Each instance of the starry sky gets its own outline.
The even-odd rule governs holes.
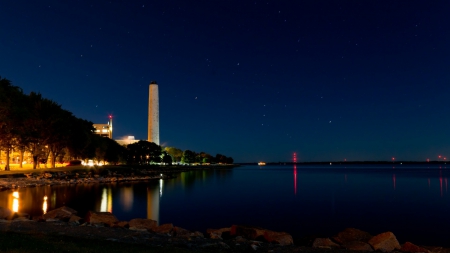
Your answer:
[[[350,0],[316,1],[230,0],[98,1],[17,0],[0,2],[0,75],[23,89],[26,94],[35,91],[56,102],[76,116],[97,123],[107,123],[109,114],[114,117],[114,139],[131,135],[138,139],[147,139],[148,84],[153,80],[158,81],[160,106],[160,137],[162,145],[212,154],[220,153],[234,158],[235,162],[268,162],[291,161],[294,151],[300,161],[388,161],[392,159],[416,161],[437,160],[439,155],[450,157],[450,123],[448,98],[450,94],[450,1],[372,1]]]

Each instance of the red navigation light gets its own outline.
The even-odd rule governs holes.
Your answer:
[[[110,114],[109,116],[110,120],[112,117]]]

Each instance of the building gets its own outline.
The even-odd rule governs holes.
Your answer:
[[[148,116],[148,141],[156,143],[158,145],[160,145],[159,132],[159,109],[158,86],[156,82],[157,81],[152,81],[149,86],[149,93]]]
[[[140,141],[138,140],[136,140],[134,136],[127,136],[126,138],[114,140],[118,143],[123,146],[123,145],[128,146],[126,145],[132,144]]]
[[[113,131],[112,126],[112,116],[109,116],[109,122],[106,124],[93,124],[94,129],[95,127],[94,133],[104,137],[108,137],[108,138],[112,139],[113,135],[112,136]]]

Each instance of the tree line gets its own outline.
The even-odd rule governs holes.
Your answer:
[[[95,134],[92,122],[76,117],[69,111],[62,109],[60,105],[53,101],[45,98],[39,93],[32,92],[28,95],[24,94],[22,89],[11,84],[11,81],[0,76],[0,150],[6,153],[6,164],[5,169],[9,168],[10,155],[13,150],[19,152],[19,166],[22,167],[24,153],[29,152],[32,156],[34,170],[39,162],[45,163],[50,158],[51,167],[55,167],[56,162],[63,162],[74,159],[94,159],[99,162],[137,164],[146,164],[159,163],[172,164],[172,162],[191,163],[233,163],[233,158],[218,154],[214,157],[203,152],[198,153],[188,150],[182,151],[176,148],[169,147],[163,148],[153,142],[141,141],[126,146],[121,146],[114,140]]]

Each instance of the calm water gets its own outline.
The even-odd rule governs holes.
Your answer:
[[[272,230],[289,232],[296,238],[312,235],[331,236],[347,227],[355,227],[375,234],[387,231],[393,231],[401,243],[407,240],[417,244],[450,246],[450,193],[448,187],[448,180],[450,169],[436,165],[432,167],[399,165],[395,167],[389,166],[295,166],[245,166],[233,169],[221,169],[180,173],[175,179],[148,182],[95,185],[91,184],[60,187],[48,187],[19,189],[17,199],[12,191],[0,192],[0,206],[6,207],[34,215],[65,205],[77,209],[82,217],[88,210],[112,212],[120,220],[129,220],[133,218],[147,218],[158,220],[159,224],[169,223],[192,230],[204,232],[208,228],[228,227],[234,224],[245,224],[263,227]]]

